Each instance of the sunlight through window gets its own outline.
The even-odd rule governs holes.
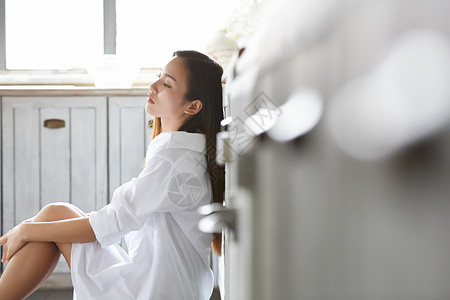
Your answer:
[[[90,57],[103,53],[103,0],[83,0],[71,1],[49,0],[6,0],[5,4],[6,16],[5,20],[6,32],[6,69],[69,69],[85,66]]]
[[[6,20],[6,68],[11,70],[24,69],[72,69],[88,67],[90,63],[104,53],[103,0],[79,0],[75,1],[45,0],[5,0]],[[116,53],[122,57],[135,60],[143,68],[161,67],[176,49],[189,49],[203,51],[214,32],[224,27],[229,19],[238,0],[167,0],[163,1],[149,0],[116,0]]]

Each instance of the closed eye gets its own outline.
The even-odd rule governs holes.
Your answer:
[[[167,88],[171,88],[171,86],[164,82],[163,81],[163,85],[167,87]],[[156,76],[160,79],[161,79],[162,74],[160,73],[159,72]]]

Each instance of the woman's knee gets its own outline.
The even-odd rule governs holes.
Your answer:
[[[83,212],[75,206],[69,203],[61,202],[53,203],[44,206],[41,210],[32,221],[54,221],[85,216]]]

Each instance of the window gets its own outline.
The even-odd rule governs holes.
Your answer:
[[[187,49],[203,50],[208,40],[214,32],[224,26],[227,18],[232,13],[233,1],[228,0],[167,0],[163,1],[153,0],[117,0],[117,54],[139,59],[141,65],[146,67],[159,66],[174,50]]]
[[[104,43],[108,31],[104,29],[104,12],[115,8],[115,18],[109,26],[116,27],[115,52],[119,55],[137,60],[141,67],[160,67],[175,49],[193,49],[202,51],[213,32],[221,28],[233,12],[235,5],[239,0],[164,0],[64,0],[0,0],[0,9],[5,15],[3,33],[0,31],[0,43],[4,40],[0,54],[0,68],[11,70],[67,70],[87,67],[92,60],[105,52]]]
[[[70,69],[80,67],[84,67],[89,58],[103,54],[103,0],[83,0],[71,1],[49,0],[5,0],[5,35],[6,69]]]

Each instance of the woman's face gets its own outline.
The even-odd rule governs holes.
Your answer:
[[[188,74],[182,58],[174,57],[162,70],[159,79],[150,85],[150,91],[148,94],[148,98],[146,108],[146,112],[156,117],[160,117],[164,123],[164,121],[173,123],[182,121],[185,117],[185,110],[188,103],[184,96],[187,90],[187,84]]]

